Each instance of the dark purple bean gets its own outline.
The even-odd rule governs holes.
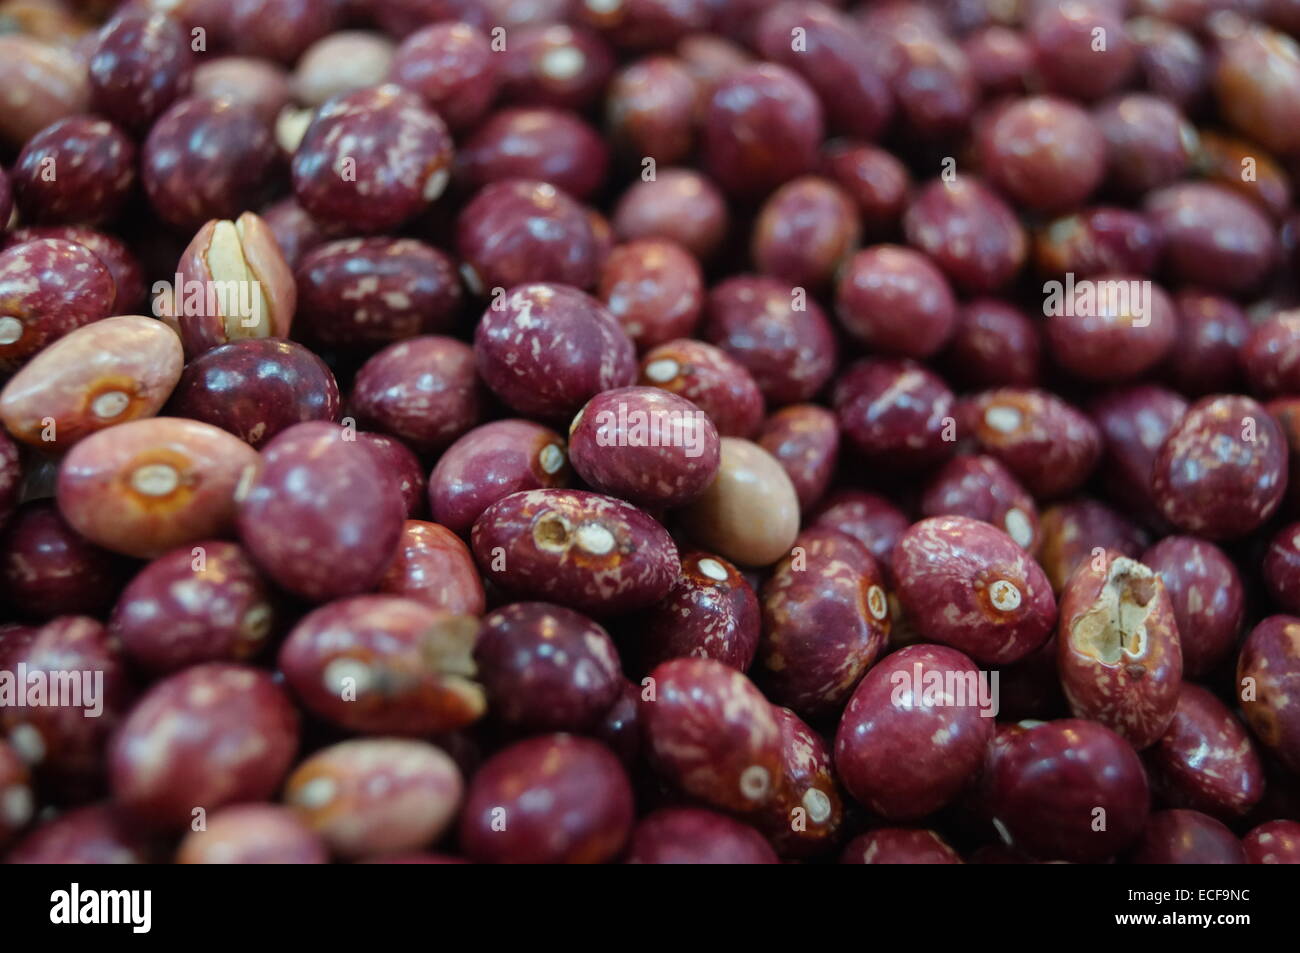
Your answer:
[[[255,566],[239,546],[225,541],[209,540],[171,552],[151,562],[122,589],[109,624],[109,632],[121,642],[124,652],[136,663],[153,673],[168,673],[206,662],[241,662],[262,652],[274,630],[275,612],[266,587]]]
[[[589,399],[601,391],[632,384],[636,371],[634,346],[615,318],[595,299],[569,286],[536,283],[515,287],[486,310],[475,332],[475,356],[480,377],[499,398],[520,413],[556,421],[569,418]]]
[[[240,536],[255,560],[277,584],[306,599],[321,601],[365,591],[379,581],[397,549],[404,519],[404,503],[392,477],[380,469],[373,456],[349,437],[349,431],[327,422],[311,422],[292,426],[265,446],[260,465],[240,489],[237,519]]]
[[[474,372],[475,353],[470,347],[450,337],[424,336],[393,343],[369,359],[357,373],[348,406],[361,426],[399,438],[421,453],[437,453],[477,424],[483,415],[481,386]]]
[[[507,726],[530,732],[563,731],[588,732],[617,699],[622,688],[621,666],[614,643],[600,625],[572,610],[538,601],[511,604],[486,615],[473,654],[492,714]]]

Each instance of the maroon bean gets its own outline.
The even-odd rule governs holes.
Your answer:
[[[1050,90],[1060,94],[1086,100],[1096,99],[1124,85],[1135,67],[1136,55],[1126,33],[1121,11],[1113,10],[1106,3],[1041,4],[1028,21],[1028,35],[1035,57],[1035,66]]]
[[[392,81],[420,95],[430,109],[438,113],[454,131],[459,131],[473,126],[486,115],[496,97],[500,81],[498,63],[488,38],[475,26],[462,22],[441,22],[422,27],[405,38],[392,59],[390,76]]]
[[[394,37],[404,38],[429,23],[440,20],[465,21],[482,29],[487,21],[489,10],[485,5],[475,0],[375,0],[365,5],[379,27]],[[351,0],[354,7],[358,5],[356,0]]]
[[[699,497],[718,474],[720,458],[720,437],[707,415],[685,399],[655,387],[630,387],[608,390],[592,398],[579,412],[569,430],[569,456],[574,469],[591,488],[650,509],[682,506]]]
[[[773,712],[780,726],[783,764],[781,783],[774,802],[758,823],[782,856],[796,858],[809,857],[824,853],[836,843],[843,820],[843,807],[832,767],[831,751],[823,739],[790,710],[774,706]]]
[[[594,493],[574,490],[542,489],[513,494],[489,506],[475,523],[470,543],[481,570],[492,582],[521,597],[549,600],[594,616],[615,614],[647,607],[667,595],[680,570],[677,551],[669,535],[658,522],[628,503]]]
[[[679,339],[654,347],[642,357],[638,383],[664,389],[687,399],[705,411],[723,436],[749,437],[759,428],[763,417],[764,399],[758,385],[748,370],[724,350],[697,340]]]
[[[719,556],[694,550],[681,556],[681,571],[669,594],[639,615],[636,635],[641,668],[646,671],[674,658],[687,657],[714,659],[743,672],[749,669],[756,652],[760,635],[759,603],[753,590],[736,566]]]
[[[938,30],[914,30],[905,25],[899,30],[878,34],[871,27],[862,30],[878,49],[874,55],[880,59],[882,68],[890,82],[897,105],[897,112],[909,132],[922,141],[937,141],[949,138],[963,131],[976,107],[980,91],[967,59],[960,46]]]
[[[1140,759],[1125,740],[1099,723],[1074,719],[1063,719],[1018,727],[996,741],[990,755],[985,784],[991,816],[1013,846],[1043,860],[1063,860],[1086,863],[1102,861],[1128,848],[1139,838],[1148,818],[1150,792]]]
[[[620,763],[608,749],[594,741],[561,734],[528,739],[498,752],[472,777],[460,823],[460,843],[467,854],[477,863],[598,863],[610,861],[620,853],[635,822],[632,788]]]
[[[615,319],[597,300],[578,290],[560,285],[535,283],[515,287],[486,310],[475,332],[475,356],[479,375],[496,396],[518,412],[551,420],[566,419],[598,392],[631,384],[635,374],[635,352],[631,341]],[[542,339],[548,346],[537,346]]]
[[[1173,23],[1160,18],[1143,16],[1129,21],[1127,25],[1130,38],[1137,50],[1139,70],[1148,88],[1185,109],[1196,105],[1206,90],[1208,79],[1206,56],[1195,36]]]
[[[1297,540],[1300,536],[1300,524],[1293,523],[1282,528],[1273,537],[1269,544],[1262,567],[1264,581],[1275,604],[1288,613],[1294,613],[1300,605],[1300,549],[1297,545]]]
[[[8,235],[0,236],[0,248],[7,248],[41,239],[59,239],[82,245],[91,250],[108,271],[115,285],[115,295],[109,313],[115,315],[128,315],[139,310],[145,299],[144,279],[140,263],[126,244],[116,237],[81,226],[33,226],[13,230]]]
[[[462,262],[462,273],[475,295],[496,295],[495,288],[512,289],[524,283],[549,281],[585,289],[595,285],[601,264],[597,238],[587,212],[569,196],[548,183],[526,180],[509,180],[488,185],[461,211],[457,227],[457,245]]]
[[[261,653],[273,630],[275,614],[266,586],[244,550],[232,543],[212,539],[170,552],[151,562],[122,589],[108,627],[132,661],[155,673],[168,673],[206,662],[240,662]]]
[[[1100,557],[1102,553],[1109,551],[1135,559],[1141,554],[1146,538],[1139,527],[1102,502],[1087,497],[1078,497],[1053,505],[1042,514],[1036,558],[1046,573],[1058,597],[1083,562]]]
[[[1294,685],[1300,674],[1300,620],[1290,616],[1276,615],[1265,619],[1254,628],[1243,645],[1237,663],[1238,697],[1246,720],[1257,740],[1292,771],[1300,770],[1300,723]]]
[[[247,804],[223,808],[207,818],[205,827],[188,833],[177,849],[176,862],[182,864],[323,864],[329,862],[325,843],[290,808],[269,804]]]
[[[1184,661],[1185,676],[1202,677],[1214,670],[1230,653],[1242,628],[1244,612],[1244,597],[1242,581],[1234,565],[1223,552],[1211,543],[1194,537],[1170,536],[1162,540],[1142,555],[1141,562],[1160,574],[1173,604]]]
[[[212,663],[190,667],[157,683],[134,707],[111,742],[108,756],[112,789],[116,803],[143,824],[160,829],[179,829],[190,823],[197,808],[210,811],[235,802],[265,800],[277,790],[289,768],[298,744],[298,717],[286,694],[267,673],[237,665]]]
[[[794,404],[781,409],[767,419],[757,439],[758,445],[769,452],[783,467],[795,488],[801,512],[807,512],[825,495],[837,465],[840,439],[838,421],[833,413],[815,404]]]
[[[870,139],[877,138],[892,116],[893,104],[888,83],[873,61],[868,43],[848,17],[827,5],[783,2],[768,7],[756,25],[755,46],[765,60],[783,65],[801,75],[817,95],[824,110],[828,126],[839,133]]]
[[[1300,393],[1300,311],[1281,311],[1254,326],[1239,353],[1239,359],[1246,377],[1255,393],[1265,398]]]
[[[408,519],[404,524],[396,555],[378,584],[377,590],[386,594],[416,600],[432,608],[460,615],[481,615],[485,606],[484,590],[470,551],[457,536],[445,527],[420,520]]]
[[[22,467],[18,447],[3,429],[0,429],[0,530],[6,525],[18,502],[23,480]]]
[[[327,230],[317,222],[297,203],[296,199],[288,197],[264,209],[261,215],[274,237],[290,269],[296,269],[303,255],[327,241]],[[299,291],[305,298],[312,289],[302,286]]]
[[[1287,443],[1288,455],[1288,472],[1300,472],[1300,398],[1288,397],[1273,399],[1265,406],[1269,413],[1279,423]],[[1300,480],[1288,480],[1285,502],[1285,507],[1289,516],[1297,511],[1300,500]]]
[[[954,330],[943,353],[944,367],[950,369],[953,376],[973,387],[1030,387],[1039,382],[1041,342],[1038,326],[1022,310],[1001,300],[989,298],[979,298],[959,305]]]
[[[237,52],[287,63],[297,61],[311,45],[339,28],[342,21],[342,9],[338,3],[318,3],[313,0],[228,0],[224,22],[226,39]]]
[[[660,809],[641,818],[633,830],[624,863],[632,864],[775,864],[779,861],[770,844],[753,828],[719,813],[699,808],[684,807]]]
[[[840,864],[962,864],[960,856],[936,832],[929,830],[894,828],[880,828],[854,838],[845,848],[840,859]]]
[[[1276,820],[1259,825],[1252,830],[1242,839],[1242,846],[1246,854],[1248,864],[1288,864],[1300,863],[1300,822],[1285,820]]]
[[[973,176],[961,176],[952,181],[937,180],[923,188],[908,206],[902,221],[908,242],[922,251],[965,291],[978,294],[991,292],[1005,285],[1016,276],[1026,258],[1028,246],[1026,234],[1012,210],[994,193]]]
[[[481,124],[465,142],[458,156],[458,174],[466,187],[477,189],[493,183],[515,179],[542,181],[561,189],[576,199],[585,200],[598,191],[604,183],[609,165],[608,149],[595,130],[577,114],[553,109],[533,108],[500,110]]]
[[[113,804],[97,804],[70,810],[40,825],[17,844],[6,857],[6,864],[141,864],[159,862],[163,859],[157,845]]]
[[[631,157],[653,158],[657,163],[667,165],[688,158],[694,146],[695,117],[701,88],[687,65],[673,57],[657,55],[632,62],[616,73],[610,83],[606,97],[606,119],[611,135],[623,153]]]
[[[759,676],[769,698],[811,719],[837,713],[886,644],[890,633],[889,611],[883,578],[875,560],[857,540],[832,528],[816,527],[801,532],[789,554],[777,564],[762,590],[763,635],[759,648]]]
[[[0,115],[0,138],[16,150],[33,135],[54,121],[88,111],[90,93],[84,60],[72,51],[44,43],[33,37],[9,33],[0,38],[0,89],[4,90]]]
[[[268,126],[273,125],[281,112],[291,101],[293,94],[289,73],[282,67],[265,59],[230,55],[207,60],[197,66],[193,73],[192,96],[206,99],[223,99],[252,108]]]
[[[1067,494],[1083,484],[1097,465],[1101,452],[1101,438],[1097,427],[1091,420],[1065,401],[1048,392],[1034,389],[1003,388],[975,395],[968,405],[970,433],[984,452],[996,458],[1016,476],[1036,498],[1049,498]]]
[[[856,209],[848,195],[833,182],[814,176],[804,176],[786,183],[768,198],[755,223],[751,246],[753,260],[762,273],[799,285],[821,288],[829,284],[841,263],[858,243],[860,231]]]
[[[1172,385],[1185,394],[1194,397],[1215,393],[1235,392],[1240,390],[1242,371],[1239,355],[1251,329],[1249,321],[1237,305],[1225,297],[1188,288],[1174,296],[1178,316],[1176,341],[1164,368]]]
[[[1056,620],[1056,606],[1049,581],[1039,566],[1009,536],[986,523],[961,516],[927,518],[913,525],[900,539],[892,554],[895,589],[904,610],[922,638],[955,647],[985,664],[1006,664],[1023,658],[1046,641]]]
[[[1139,751],[1152,745],[1165,733],[1173,717],[1182,676],[1182,657],[1173,607],[1160,576],[1129,557],[1109,553],[1083,563],[1065,586],[1059,606],[1059,669],[1063,688],[1075,716],[1099,722],[1124,737]]]
[[[1033,51],[1027,39],[1020,33],[1002,25],[988,25],[965,36],[962,42],[962,48],[974,77],[987,96],[1000,95],[1015,95],[1024,93],[1026,77],[1031,75],[1033,67]]]
[[[629,769],[639,762],[642,745],[642,736],[639,713],[639,703],[640,687],[625,678],[620,678],[620,692],[614,703],[605,712],[593,733],[596,738],[606,744]]]
[[[867,359],[850,366],[835,384],[833,402],[844,436],[851,445],[869,461],[911,471],[928,468],[950,457],[955,447],[954,396],[942,379],[914,361]]]
[[[889,655],[865,676],[845,708],[835,739],[835,766],[849,793],[869,810],[895,821],[922,817],[950,802],[973,780],[983,763],[985,751],[994,735],[992,701],[976,688],[982,674],[963,653],[940,646],[916,644]]]
[[[159,118],[150,131],[141,151],[141,178],[153,210],[163,221],[181,231],[195,230],[211,219],[232,219],[264,199],[279,160],[271,132],[252,107],[227,101],[192,98],[178,101]]]
[[[1160,364],[1173,348],[1177,331],[1177,315],[1169,296],[1155,284],[1133,276],[1103,275],[1080,288],[1067,281],[1064,286],[1053,285],[1046,306],[1046,343],[1057,365],[1076,377],[1086,381],[1111,382],[1138,378]]]
[[[416,240],[379,237],[335,241],[305,251],[295,268],[300,311],[306,321],[307,334],[321,343],[336,347],[377,347],[422,334],[441,333],[450,329],[458,315],[462,297],[459,277],[451,259],[439,250]]]
[[[98,225],[117,218],[135,183],[135,147],[128,137],[106,120],[81,116],[67,118],[47,127],[27,142],[10,172],[14,201],[26,220],[33,223]]]
[[[40,788],[62,798],[83,801],[102,789],[105,769],[105,745],[114,734],[129,707],[131,691],[120,646],[98,621],[84,616],[63,615],[0,644],[0,667],[14,674],[26,670],[26,684],[17,681],[18,703],[0,708],[0,725],[9,742],[32,768]],[[48,684],[51,694],[44,696],[32,694],[39,683]]]
[[[616,233],[624,241],[653,237],[675,241],[702,260],[710,258],[726,237],[730,217],[724,199],[709,179],[694,170],[665,168],[658,171],[653,179],[638,181],[626,191],[616,205],[613,222]]]
[[[739,275],[723,282],[708,292],[703,337],[732,356],[752,374],[765,398],[774,406],[809,400],[821,390],[835,369],[837,349],[831,326],[821,308],[801,289],[772,278]]]
[[[349,406],[362,426],[395,436],[422,453],[434,453],[449,445],[479,422],[483,412],[481,388],[474,371],[474,351],[467,345],[448,337],[422,336],[391,344],[369,359],[357,373]]]
[[[1177,107],[1160,97],[1144,93],[1130,93],[1106,101],[1095,109],[1093,115],[1106,141],[1108,156],[1108,171],[1111,182],[1127,193],[1138,194],[1173,183],[1183,177],[1189,167],[1196,144],[1196,134]]]
[[[1218,38],[1219,47],[1212,79],[1216,100],[1225,118],[1245,135],[1277,153],[1290,154],[1300,150],[1300,115],[1296,110],[1296,92],[1300,85],[1300,50],[1291,37],[1257,23],[1225,24]]]
[[[614,248],[604,262],[596,292],[598,298],[618,321],[640,351],[692,334],[699,320],[703,304],[703,277],[699,265],[693,256],[676,243],[662,239],[638,239]]]
[[[1191,182],[1172,185],[1150,194],[1145,203],[1144,210],[1164,239],[1164,267],[1178,279],[1214,290],[1235,294],[1259,286],[1274,267],[1280,255],[1272,223],[1251,201],[1220,185],[1202,182]]]
[[[1096,206],[1054,220],[1039,229],[1035,238],[1034,253],[1037,268],[1044,276],[1062,276],[1072,272],[1078,278],[1088,278],[1107,273],[1132,273],[1145,275],[1154,271],[1164,241],[1147,216],[1131,210],[1104,206]]]
[[[1276,220],[1285,220],[1292,203],[1292,187],[1287,173],[1277,161],[1252,141],[1229,138],[1207,130],[1197,133],[1199,146],[1196,157],[1197,167],[1212,181],[1233,189],[1241,195],[1249,198]]]
[[[363,595],[332,601],[303,617],[279,651],[279,666],[290,689],[309,711],[344,729],[365,734],[424,736],[456,730],[478,719],[487,708],[483,687],[474,680],[476,672],[471,653],[479,625],[472,617],[452,615],[412,599],[383,595]]]
[[[1224,825],[1208,815],[1192,810],[1168,810],[1153,813],[1129,860],[1133,864],[1246,864],[1246,855],[1238,838]]]
[[[944,276],[925,256],[906,248],[884,244],[859,252],[848,263],[840,275],[836,293],[836,311],[846,329],[873,351],[888,355],[921,358],[933,355],[942,348],[952,334],[956,319],[956,301]]]
[[[122,576],[120,562],[113,554],[92,544],[69,526],[50,500],[33,500],[20,506],[4,526],[0,538],[0,593],[18,615],[43,620],[66,614],[102,615],[112,604]]]
[[[555,432],[532,421],[504,420],[485,424],[468,432],[442,454],[429,479],[429,507],[435,520],[457,533],[465,535],[485,509],[505,496],[522,491],[566,486],[570,473],[565,441]]]
[[[977,135],[977,146],[983,171],[990,181],[1021,204],[1036,211],[1049,212],[1065,211],[1082,204],[1101,182],[1105,172],[1105,141],[1097,125],[1083,109],[1065,100],[1049,96],[1021,98],[997,109]]]
[[[1168,435],[1157,454],[1152,469],[1152,489],[1161,514],[1181,530],[1214,540],[1239,537],[1262,525],[1280,506],[1287,482],[1287,447],[1281,427],[1258,403],[1244,396],[1207,397],[1194,404]]]
[[[712,6],[705,0],[618,0],[613,4],[597,0],[587,0],[577,6],[575,15],[590,26],[599,30],[621,49],[654,49],[669,46],[686,35],[707,29],[711,19]]]
[[[450,177],[453,142],[445,124],[417,95],[390,84],[360,89],[333,99],[317,110],[292,159],[294,194],[310,215],[326,221],[342,223],[357,232],[370,233],[391,230],[424,212],[444,191]]]
[[[1151,466],[1162,443],[1187,410],[1187,401],[1175,393],[1154,385],[1141,384],[1112,391],[1092,402],[1089,411],[1104,439],[1105,453],[1101,476],[1112,497],[1133,511],[1146,517],[1156,509],[1151,490]]]
[[[502,83],[502,99],[508,102],[580,110],[593,103],[605,88],[614,68],[614,60],[608,45],[601,36],[583,27],[573,27],[557,23],[539,23],[522,26],[511,34],[501,63]]]
[[[641,695],[641,712],[649,758],[660,776],[688,795],[719,809],[751,815],[772,805],[782,778],[782,736],[773,708],[745,676],[725,664],[709,659],[690,658],[667,661],[652,671]]]
[[[1226,820],[1247,814],[1264,794],[1264,774],[1259,755],[1245,728],[1225,705],[1207,690],[1186,682],[1181,688],[1174,717],[1165,733],[1146,755],[1149,776],[1154,790],[1164,803],[1174,807],[1198,810]]]
[[[258,564],[279,586],[315,602],[366,591],[379,581],[397,549],[404,518],[404,505],[393,478],[380,469],[372,455],[349,438],[349,431],[327,422],[309,422],[289,427],[264,447],[259,465],[240,488],[237,521],[240,538]]]
[[[797,73],[777,64],[765,63],[736,69],[722,78],[714,89],[707,108],[702,137],[703,162],[712,177],[727,191],[740,196],[761,195],[798,175],[815,169],[818,148],[823,132],[822,109],[813,90]]]
[[[323,839],[332,853],[349,860],[419,850],[437,839],[451,824],[461,801],[464,786],[460,770],[443,750],[422,741],[392,738],[363,738],[341,742],[319,751],[298,765],[286,783],[285,800],[307,825]]]
[[[92,106],[95,111],[137,132],[144,132],[177,99],[187,94],[190,88],[195,60],[184,27],[169,17],[128,10],[116,16],[98,33],[88,51],[88,73]]]
[[[511,604],[486,615],[474,648],[474,656],[493,716],[509,727],[531,732],[591,730],[617,699],[622,689],[621,667],[614,643],[600,625],[572,610],[538,601]]]
[[[92,251],[84,246],[60,239],[41,239],[10,247],[0,254],[0,371],[14,371],[49,343],[82,326],[108,316],[115,299],[115,284],[108,269]]]
[[[36,804],[28,768],[10,744],[0,740],[0,848],[6,847],[26,826],[35,814]]]
[[[341,401],[334,376],[322,360],[306,348],[294,342],[268,338],[237,340],[204,352],[188,364],[180,378],[167,409],[173,414],[194,419],[220,428],[257,448],[293,424],[312,420],[337,421]]]
[[[924,490],[920,505],[922,515],[929,517],[947,515],[965,516],[989,523],[1004,531],[1020,546],[1030,552],[1034,551],[1039,538],[1038,513],[1032,497],[1010,473],[993,457],[963,455],[951,459],[936,472]]]
[[[821,167],[824,173],[839,184],[857,205],[866,238],[882,238],[896,230],[911,188],[911,178],[906,166],[892,153],[874,145],[843,140],[833,140],[823,148]]]
[[[890,501],[881,495],[854,490],[838,490],[817,509],[810,526],[820,526],[841,531],[859,541],[877,560],[887,580],[892,572],[891,557],[894,546],[910,525],[910,520]]]
[[[246,470],[257,462],[256,452],[233,436],[208,424],[177,418],[161,417],[129,422],[91,435],[77,444],[65,458],[58,475],[57,498],[60,512],[72,527],[96,545],[139,558],[153,558],[181,545],[228,533],[233,526],[236,487]]]

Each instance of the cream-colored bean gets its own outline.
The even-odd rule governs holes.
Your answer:
[[[137,419],[155,416],[169,397],[181,375],[184,360],[180,340],[173,330],[156,319],[137,315],[111,317],[81,327],[49,345],[20,370],[0,392],[0,421],[17,440],[53,453],[61,453],[86,436],[103,429]]]
[[[798,533],[800,513],[795,489],[784,469],[773,456],[751,441],[729,437],[722,440],[720,469],[716,478],[700,499],[684,509],[685,524],[700,545],[734,562],[749,566],[767,566],[787,554]]]

